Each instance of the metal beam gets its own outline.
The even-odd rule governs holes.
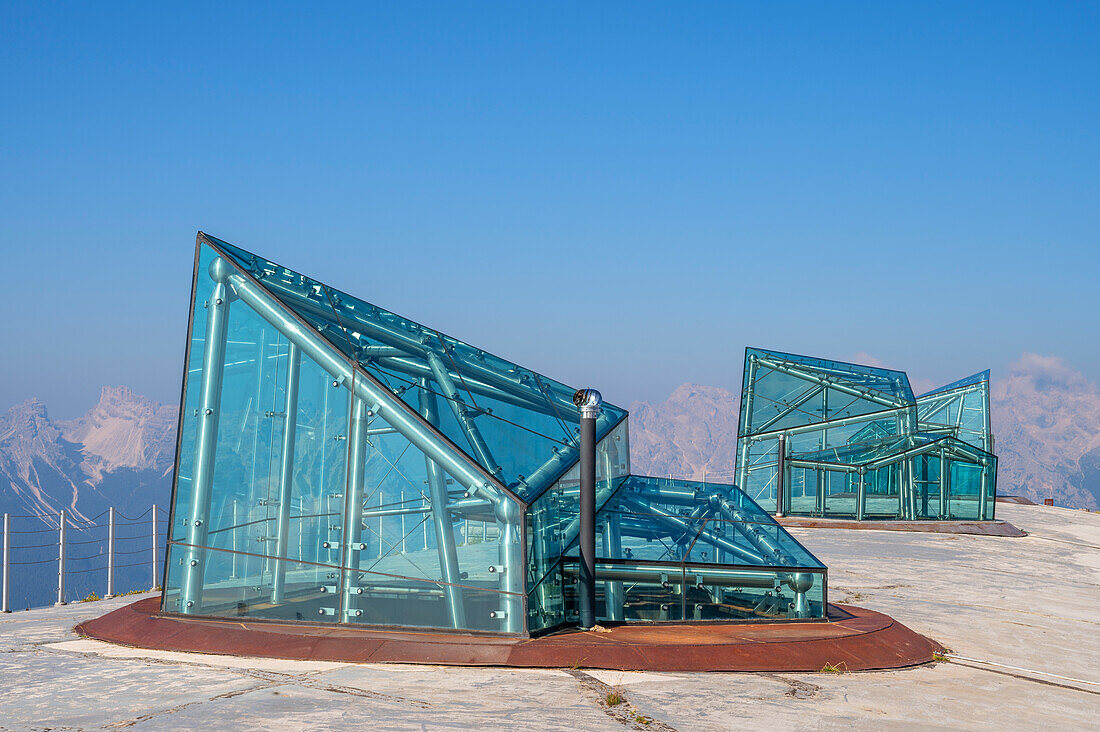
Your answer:
[[[860,389],[801,369],[766,357],[760,357],[761,364],[778,372],[832,389],[836,391],[889,407],[903,407],[913,404],[907,400],[899,398],[891,399],[878,392]]]
[[[875,422],[884,420],[893,417],[896,421],[908,409],[903,406],[891,409],[839,418],[829,421],[828,428],[833,429],[859,422]],[[754,442],[761,442],[770,439],[776,439],[779,433],[784,433],[790,436],[807,432],[815,432],[822,429],[822,422],[782,428],[766,433],[755,433],[744,437]]]
[[[448,507],[449,498],[444,472],[428,455],[424,456],[430,495],[431,509],[441,570],[441,578],[445,582],[444,595],[449,619],[453,628],[460,629],[467,627],[462,589],[459,585],[461,578],[454,532]],[[419,403],[421,415],[433,426],[438,426],[439,412],[435,394],[429,390],[427,379],[420,379]]]
[[[517,395],[500,389],[472,376],[462,374],[461,381],[466,391],[569,422],[576,423],[580,420],[575,411],[556,410],[546,401],[534,401],[530,398]],[[425,361],[417,357],[403,356],[370,356],[369,360],[375,362],[378,367],[407,375],[415,379],[423,377],[433,378],[432,371]],[[460,376],[452,369],[448,369],[453,381]]]
[[[496,463],[471,414],[449,374],[439,355],[429,350],[426,357],[434,379],[441,389],[457,421],[470,444],[474,457],[481,463],[483,467],[499,479],[502,473],[501,467]]]
[[[768,428],[782,419],[789,414],[797,410],[803,405],[818,395],[827,391],[825,387],[818,385],[811,387],[808,391],[792,403],[786,405],[786,409],[780,412],[771,418],[754,430],[754,434],[766,432]]]
[[[208,526],[217,441],[229,310],[232,294],[227,284],[231,270],[224,259],[216,258],[209,264],[208,273],[215,283],[210,298],[206,301],[207,317],[203,355],[203,367],[199,391],[198,427],[196,433],[195,458],[187,526],[187,548],[184,558],[184,570],[181,585],[180,611],[184,614],[194,614],[201,611]]]
[[[287,313],[284,305],[273,297],[260,285],[244,275],[232,274],[229,279],[240,299],[248,305],[334,378],[334,383],[345,388],[362,401],[379,405],[379,415],[418,449],[432,457],[443,469],[472,494],[486,498],[498,506],[515,501],[492,482],[491,476],[451,444],[439,438],[399,397],[368,375],[359,373],[341,353],[310,328]]]
[[[617,559],[622,557],[622,539],[621,516],[618,512],[612,512],[607,517],[602,536],[602,554],[609,559]],[[625,596],[622,581],[610,580],[605,583],[604,593],[605,597],[605,616],[610,621],[625,621],[625,612],[624,608]]]
[[[295,299],[295,306],[326,319],[336,319],[353,327],[368,338],[398,349],[414,357],[426,358],[428,351],[434,352],[439,350],[425,342],[425,336],[436,339],[439,335],[429,328],[419,328],[416,334],[402,327],[383,323],[378,316],[370,317],[344,302],[338,305],[339,312],[335,312],[328,304],[313,299],[296,287],[275,277],[265,277],[264,285]],[[565,411],[576,413],[571,401],[571,395],[548,387],[549,394],[545,394],[524,375],[504,374],[484,364],[462,358],[454,358],[455,365],[463,375],[477,378],[504,391],[539,402],[546,399]]]
[[[630,496],[623,496],[623,502],[632,506],[643,514],[670,528],[692,535],[698,534],[698,538],[704,542],[755,562],[764,562],[763,557],[733,542],[726,538],[705,529],[700,531],[687,519],[670,513],[658,507],[643,503]],[[738,522],[737,518],[731,518],[732,522]]]
[[[363,400],[355,398],[354,402],[348,439],[347,485],[342,524],[341,554],[342,558],[341,587],[339,615],[341,622],[353,622],[362,615],[362,609],[355,606],[358,597],[364,590],[359,584],[359,572],[361,553],[365,546],[361,541],[362,533],[366,451],[366,430],[369,410]]]
[[[289,347],[287,372],[285,386],[284,425],[280,466],[279,498],[276,528],[276,542],[274,575],[272,584],[271,601],[274,605],[284,602],[285,592],[286,561],[289,545],[289,530],[293,482],[301,359],[301,352],[297,345],[291,343]]]

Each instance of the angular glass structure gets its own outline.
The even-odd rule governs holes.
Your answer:
[[[572,388],[207,235],[198,235],[162,606],[169,613],[516,634],[539,633],[576,622],[580,418]],[[598,614],[603,621],[637,621],[824,617],[827,569],[739,489],[631,476],[626,411],[605,403],[596,422],[599,523]]]
[[[750,348],[746,350],[736,465],[737,482],[755,500],[786,514],[864,519],[944,520],[953,519],[990,520],[994,518],[996,469],[989,409],[989,371],[985,371],[916,397],[904,372]]]

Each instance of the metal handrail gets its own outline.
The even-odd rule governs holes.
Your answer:
[[[160,525],[165,521],[158,515],[162,509],[155,504],[151,505],[151,518],[148,522],[151,544],[148,549],[121,552],[116,550],[117,540],[143,539],[142,535],[118,537],[115,530],[117,526],[132,526],[145,521],[133,521],[116,523],[116,515],[123,516],[113,506],[90,520],[74,520],[68,512],[63,510],[58,514],[37,514],[30,516],[13,516],[19,518],[57,519],[57,528],[29,531],[11,531],[12,514],[3,513],[3,544],[2,575],[0,579],[0,612],[11,613],[11,580],[10,569],[12,565],[38,564],[57,562],[57,605],[67,605],[66,578],[68,574],[81,574],[94,571],[106,571],[106,599],[115,596],[115,569],[140,565],[144,562],[116,565],[116,557],[149,551],[151,555],[150,564],[150,591],[158,590],[160,535],[167,530]],[[57,558],[30,562],[12,562],[12,535],[19,533],[39,533],[57,532],[57,541],[49,544],[38,544],[14,547],[18,549],[42,548],[55,545],[58,550]],[[95,567],[72,570],[67,570],[68,550],[71,545],[83,545],[97,543],[106,544],[107,567]],[[104,527],[108,529],[107,537],[73,542],[68,540],[67,531],[71,529],[85,531]],[[70,558],[78,561],[89,560],[101,555],[92,555]],[[95,523],[104,514],[108,515],[106,523]],[[146,516],[144,511],[139,518]]]

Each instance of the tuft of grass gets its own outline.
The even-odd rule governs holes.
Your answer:
[[[846,662],[842,662],[839,664],[826,663],[819,672],[821,673],[842,674],[847,673]]]
[[[944,653],[934,652],[932,655],[932,660],[938,662],[949,662],[950,660]]]
[[[123,593],[120,593],[116,596],[126,596],[130,595],[143,594],[151,591],[147,589],[138,589]],[[162,587],[158,586],[155,591],[160,591]]]
[[[625,697],[619,689],[615,688],[605,694],[604,700],[608,707],[612,707],[617,706],[625,702]]]
[[[89,593],[86,597],[80,600],[79,602],[87,602],[98,601],[102,599],[94,592]]]
[[[633,720],[637,723],[643,725],[650,725],[655,719],[635,712],[632,715]]]

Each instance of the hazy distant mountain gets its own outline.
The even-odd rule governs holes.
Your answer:
[[[101,595],[106,591],[106,510],[113,505],[117,509],[116,590],[146,589],[157,582],[152,564],[150,506],[154,503],[164,509],[168,507],[177,415],[176,407],[161,405],[122,387],[103,387],[98,403],[81,419],[66,421],[52,421],[43,402],[33,398],[0,414],[0,511],[12,514],[12,541],[11,604],[16,609],[46,605],[56,600],[57,515],[62,508],[70,514],[66,598],[75,600],[94,592]],[[159,515],[158,543],[162,543],[166,514]]]
[[[1026,354],[1011,367],[1008,377],[994,381],[992,391],[992,413],[997,452],[1000,458],[998,481],[1002,491],[1019,493],[1035,500],[1052,496],[1059,505],[1096,509],[1100,503],[1100,387],[1090,382],[1080,373],[1068,367],[1057,357]]]
[[[639,474],[699,479],[704,476],[727,482],[733,482],[740,396],[724,388],[686,383],[676,388],[665,402],[656,405],[646,402],[634,402],[629,407],[631,471]]]
[[[98,403],[82,419],[52,422],[42,401],[31,399],[0,414],[0,510],[20,514],[56,513],[64,507],[78,519],[89,519],[111,505],[123,510],[141,511],[153,501],[166,508],[169,497],[177,412],[174,405],[161,405],[122,387],[103,387]],[[993,380],[993,423],[999,462],[999,492],[1038,499],[1054,497],[1058,504],[1095,509],[1100,501],[1100,388],[1056,358],[1025,354],[1004,378]],[[635,473],[733,480],[739,395],[719,387],[683,384],[661,404],[637,402],[630,405],[631,457]]]
[[[88,520],[112,505],[124,510],[156,504],[167,506],[175,441],[177,407],[158,404],[123,387],[103,387],[98,403],[82,418],[69,421],[51,421],[45,404],[33,398],[0,414],[0,510],[15,514],[55,514],[65,508],[78,520]]]
[[[1056,358],[1026,354],[1010,368],[1009,376],[993,381],[991,410],[998,457],[998,492],[1024,496],[1036,501],[1052,497],[1058,505],[1096,509],[1100,503],[1100,388]],[[718,387],[684,384],[677,388],[664,403],[636,402],[630,405],[631,467],[635,473],[699,479],[705,474],[712,479],[733,481],[739,395]]]

